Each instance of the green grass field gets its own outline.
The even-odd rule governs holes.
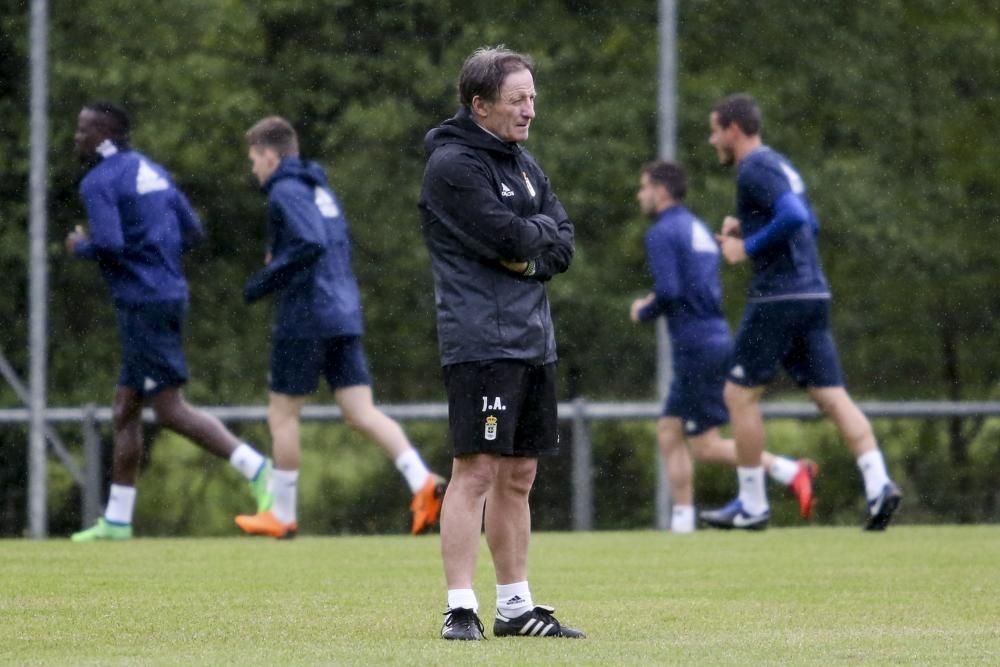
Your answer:
[[[0,541],[0,663],[21,665],[62,664],[306,665],[311,664],[403,665],[760,664],[997,664],[1000,659],[1000,526],[902,527],[878,535],[845,528],[773,529],[761,534],[702,532],[680,537],[651,532],[545,533],[533,536],[530,575],[536,602],[556,605],[558,618],[589,631],[588,640],[498,639],[475,643],[446,642],[437,638],[445,602],[437,536],[303,538],[287,542],[258,539],[142,539],[117,544],[72,544],[67,541]],[[483,550],[476,585],[489,637],[494,593],[491,565]]]

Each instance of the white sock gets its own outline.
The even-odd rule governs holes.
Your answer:
[[[478,603],[473,589],[449,589],[447,599],[448,609],[466,608],[478,613]]]
[[[286,524],[297,521],[296,509],[298,470],[289,470],[273,469],[271,475],[271,489],[273,496],[272,513],[278,520]]]
[[[496,586],[497,600],[497,612],[508,618],[514,618],[518,617],[534,608],[528,582],[524,581]]]
[[[690,533],[695,531],[695,518],[694,507],[691,505],[673,505],[670,529],[673,533]]]
[[[858,466],[863,476],[866,497],[869,501],[875,499],[882,491],[885,485],[890,482],[882,453],[878,447],[864,454],[857,459]]]
[[[129,525],[132,523],[136,494],[136,487],[111,484],[107,506],[104,515],[105,521],[116,524]]]
[[[415,493],[423,487],[427,480],[430,473],[416,449],[411,447],[402,453],[395,461],[395,465],[405,479],[410,488],[411,493]]]
[[[749,468],[741,467],[737,468],[739,483],[739,498],[745,511],[750,514],[755,515],[768,511],[769,507],[765,489],[765,475],[763,466]]]
[[[774,460],[768,471],[772,479],[785,486],[789,486],[799,470],[799,466],[798,462],[782,456],[774,456]]]
[[[253,480],[257,474],[264,462],[264,457],[247,443],[241,443],[231,454],[229,460],[230,464],[235,468],[248,480]]]

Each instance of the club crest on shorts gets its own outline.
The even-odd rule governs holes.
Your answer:
[[[496,417],[490,414],[485,421],[485,431],[484,436],[486,440],[491,441],[496,439],[497,435],[497,431],[498,421]]]

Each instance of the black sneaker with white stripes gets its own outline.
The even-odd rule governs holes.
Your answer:
[[[451,640],[484,640],[484,626],[474,610],[467,608],[455,608],[444,611],[445,619],[441,632],[441,638]]]
[[[514,618],[507,618],[498,611],[495,619],[494,632],[494,637],[518,636],[545,637],[585,638],[586,634],[580,630],[561,625],[553,616],[554,608],[542,605],[537,605],[532,610]]]

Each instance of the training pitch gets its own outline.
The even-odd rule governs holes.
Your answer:
[[[1000,526],[898,526],[881,535],[848,528],[773,529],[757,535],[702,531],[689,537],[647,532],[542,533],[532,538],[530,574],[535,602],[556,605],[558,619],[589,632],[588,640],[500,638],[474,643],[438,640],[445,595],[437,537],[306,537],[288,541],[236,537],[224,539],[137,539],[127,543],[71,544],[67,540],[0,542],[0,664],[74,665],[157,664],[212,665],[456,665],[849,664],[994,664],[1000,654]],[[492,636],[493,577],[486,549],[481,552],[476,588],[488,637]]]

